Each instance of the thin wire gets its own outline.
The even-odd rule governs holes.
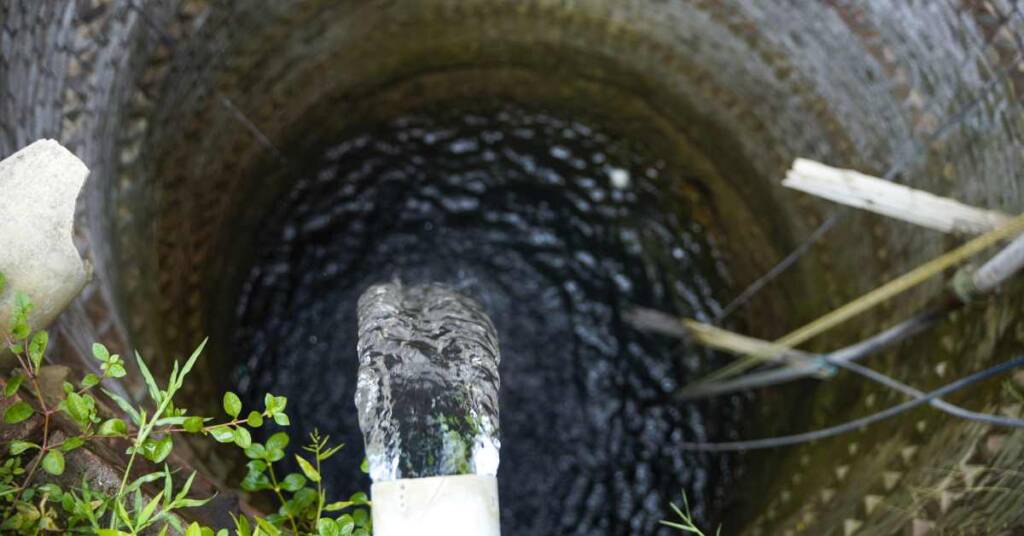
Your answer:
[[[1017,428],[1024,428],[1024,419],[1019,419],[972,411],[946,402],[937,398],[929,401],[930,405],[939,410],[957,417],[967,420],[1001,426]],[[850,371],[883,385],[917,399],[923,398],[926,393],[867,367],[851,362],[827,360],[834,365]]]
[[[810,236],[788,255],[767,272],[752,283],[740,294],[725,306],[715,317],[713,323],[719,324],[739,308],[746,304],[750,299],[764,288],[769,283],[789,268],[798,260],[829,231],[846,216],[848,209],[838,209],[814,230]]]
[[[841,435],[893,417],[1001,373],[1024,365],[1024,356],[1020,356],[1012,360],[1007,361],[955,381],[920,397],[891,407],[868,416],[853,420],[831,427],[804,433],[753,440],[724,442],[683,442],[676,445],[683,450],[717,452],[740,451],[773,448],[794,445]]]
[[[843,207],[836,210],[828,217],[799,245],[787,256],[747,287],[735,298],[728,303],[714,318],[713,324],[719,324],[745,304],[772,281],[793,265],[801,258],[824,236],[849,214],[849,208]],[[978,96],[956,113],[950,116],[929,135],[921,145],[926,146],[934,143],[946,135],[952,127],[963,121],[1003,81],[1005,74],[1018,65],[1024,56],[1018,55],[1001,73],[986,84]],[[905,145],[904,154],[887,170],[882,179],[891,181],[925,153],[919,147],[915,149],[916,142],[911,138]]]
[[[858,360],[920,333],[939,322],[950,312],[962,306],[961,302],[945,303],[917,314],[912,317],[862,341],[826,354],[802,366],[774,369],[762,372],[753,372],[732,380],[694,384],[677,391],[676,400],[683,401],[722,395],[786,383],[818,374],[828,363],[853,361]],[[813,360],[813,354],[808,354]]]

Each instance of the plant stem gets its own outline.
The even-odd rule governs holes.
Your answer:
[[[124,491],[136,456],[139,450],[152,431],[156,423],[165,411],[170,403],[174,391],[169,387],[167,395],[163,397],[160,404],[151,417],[139,431],[133,446],[132,451],[125,469],[119,489],[114,498],[115,506],[115,511],[111,512],[110,528],[114,530],[116,522],[116,504],[123,500]]]
[[[32,383],[34,389],[34,393],[43,415],[43,439],[40,447],[40,451],[34,459],[29,469],[23,482],[18,488],[19,492],[27,487],[31,481],[37,468],[48,450],[49,428],[51,412],[47,405],[43,396],[36,372],[32,369],[30,356],[28,355],[29,349],[29,344],[23,344],[23,348],[24,356],[17,352],[13,352],[18,361],[20,366]],[[9,336],[5,335],[4,340],[6,346],[11,347],[14,345]]]
[[[273,487],[275,493],[283,505],[287,502],[281,492],[274,472],[272,462],[268,466],[268,471]],[[296,522],[293,515],[289,511],[288,516],[289,521],[292,526],[295,536],[299,536],[300,533]]]
[[[316,520],[320,519],[325,500],[322,480],[323,480],[322,476],[317,480],[318,502]],[[318,475],[322,475],[321,468],[321,460],[320,458],[321,450],[319,442],[317,442],[314,454],[316,462],[316,470]]]

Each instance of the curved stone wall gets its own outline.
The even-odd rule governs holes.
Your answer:
[[[1021,171],[1022,16],[1013,2],[862,2],[465,0],[244,2],[83,0],[77,2],[9,0],[0,6],[0,152],[6,155],[38,138],[53,137],[67,144],[93,170],[79,218],[79,244],[97,267],[97,279],[58,325],[65,360],[83,354],[93,338],[158,356],[179,354],[210,333],[222,359],[231,358],[223,343],[239,269],[244,271],[250,227],[280,188],[291,157],[279,149],[316,137],[313,118],[324,109],[348,110],[352,126],[446,99],[483,95],[560,106],[598,115],[703,176],[711,194],[715,239],[724,246],[737,291],[789,251],[836,209],[776,186],[795,155],[882,175],[896,165],[898,181],[980,206],[1018,213],[1024,206]],[[990,491],[1020,487],[1012,467],[1024,437],[949,420],[924,410],[848,437],[750,456],[749,485],[735,491],[738,505],[729,533],[887,534],[930,528],[995,533],[1021,523],[1020,494]],[[778,336],[954,245],[956,240],[873,216],[850,213],[810,254],[742,311],[749,332],[764,337]],[[959,314],[942,328],[869,362],[924,389],[1019,352],[1024,340],[1017,295],[1011,292]],[[851,418],[898,401],[898,396],[841,378],[822,386],[807,384],[761,392],[750,434],[801,430]],[[828,349],[873,332],[915,310],[940,288],[937,282],[877,310],[810,346]],[[971,407],[1017,412],[1021,404],[996,384],[964,396]],[[204,371],[211,388],[219,379],[215,358]]]

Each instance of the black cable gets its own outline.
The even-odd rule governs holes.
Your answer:
[[[808,360],[805,364],[750,373],[733,379],[713,382],[697,383],[680,389],[675,395],[676,400],[682,401],[723,395],[790,382],[820,374],[836,361],[846,362],[861,359],[920,333],[942,320],[948,313],[961,307],[963,303],[950,300],[928,309],[865,340],[823,355],[807,354]],[[630,320],[640,328],[674,336],[690,337],[678,320],[674,320],[682,334],[668,330],[668,326],[652,323],[656,319],[662,324],[668,324],[665,320],[657,319],[652,312],[642,311],[643,315],[634,313]]]
[[[1005,427],[1024,428],[1024,420],[971,411],[936,398],[929,401],[931,406],[944,412],[962,419]],[[855,373],[883,385],[917,399],[923,398],[926,393],[867,367],[852,362],[828,361],[834,365]]]
[[[827,438],[850,432],[895,416],[961,389],[1011,369],[1024,365],[1024,355],[994,366],[955,381],[920,397],[891,407],[876,413],[835,426],[811,432],[753,440],[724,442],[685,442],[678,444],[679,448],[686,450],[715,452],[739,451],[772,448],[798,444]]]

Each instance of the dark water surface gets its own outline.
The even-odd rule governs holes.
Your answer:
[[[241,359],[234,375],[237,388],[256,406],[267,391],[288,396],[294,437],[316,428],[349,445],[327,468],[329,488],[341,496],[369,486],[357,467],[363,455],[354,399],[357,375],[357,299],[368,286],[398,278],[408,283],[439,282],[479,300],[498,329],[501,349],[501,462],[499,473],[503,528],[507,534],[643,535],[668,533],[656,523],[669,516],[668,504],[685,489],[698,516],[712,516],[723,506],[737,472],[734,458],[677,451],[674,441],[734,436],[742,416],[740,400],[726,399],[702,405],[671,404],[667,398],[708,356],[673,340],[635,331],[622,318],[631,303],[702,318],[713,315],[724,284],[720,264],[683,198],[701,190],[695,178],[679,175],[635,143],[627,143],[586,124],[510,105],[477,105],[459,110],[439,110],[403,117],[371,130],[343,135],[321,150],[267,217],[257,238],[258,252],[237,308],[236,348]]]

